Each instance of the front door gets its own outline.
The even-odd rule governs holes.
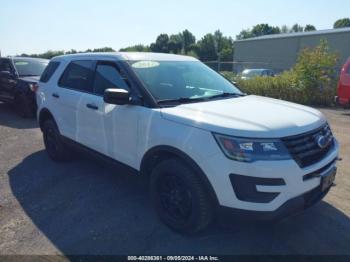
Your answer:
[[[105,103],[103,99],[104,90],[116,88],[123,89],[130,91],[130,87],[121,75],[120,69],[116,63],[112,61],[99,61],[96,66],[95,74],[93,82],[93,94],[84,94],[79,107],[78,118],[78,141],[82,144],[108,156],[130,166],[135,166],[136,155],[137,151],[137,130],[138,114],[140,107],[131,105],[114,105]]]

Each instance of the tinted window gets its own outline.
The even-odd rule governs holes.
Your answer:
[[[349,63],[347,70],[347,74],[350,75],[350,65]]]
[[[39,76],[42,74],[48,63],[48,60],[36,59],[19,58],[15,58],[13,59],[14,65],[20,77],[21,76]]]
[[[93,68],[94,62],[92,61],[74,61],[69,64],[62,76],[59,82],[60,86],[74,89],[86,92],[92,92],[91,80],[93,73]]]
[[[118,69],[114,66],[110,64],[99,64],[96,69],[96,70],[93,88],[94,86],[94,93],[99,94],[103,94],[106,89],[115,88],[120,88],[128,90],[129,89],[126,83],[122,78],[120,74]]]
[[[46,68],[41,76],[40,81],[45,83],[49,81],[51,77],[54,73],[58,67],[60,63],[58,62],[50,62]]]

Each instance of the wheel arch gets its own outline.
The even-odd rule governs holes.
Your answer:
[[[40,111],[38,119],[39,123],[39,126],[42,132],[43,129],[43,125],[46,120],[51,119],[57,124],[54,117],[50,111],[46,108],[42,108]]]
[[[208,178],[200,167],[189,155],[182,151],[174,147],[162,145],[163,146],[156,146],[148,150],[142,159],[140,167],[140,174],[143,175],[149,176],[154,166],[158,163],[164,160],[171,158],[177,158],[181,160],[185,164],[189,166],[199,177],[201,181],[208,191],[215,206],[219,205],[218,199],[214,189],[211,184]]]

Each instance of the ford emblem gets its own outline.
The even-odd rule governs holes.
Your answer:
[[[322,149],[326,148],[328,145],[330,141],[330,140],[325,137],[326,136],[320,135],[318,136],[317,136],[315,140],[316,140],[317,145]]]

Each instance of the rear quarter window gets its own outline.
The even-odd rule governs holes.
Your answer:
[[[59,86],[62,87],[77,90],[79,91],[92,93],[92,86],[91,82],[93,77],[94,69],[95,62],[90,60],[82,60],[80,61],[73,61],[67,66],[58,83]]]
[[[46,68],[41,76],[40,81],[41,82],[45,83],[49,81],[52,76],[53,75],[60,64],[60,62],[50,62]]]

